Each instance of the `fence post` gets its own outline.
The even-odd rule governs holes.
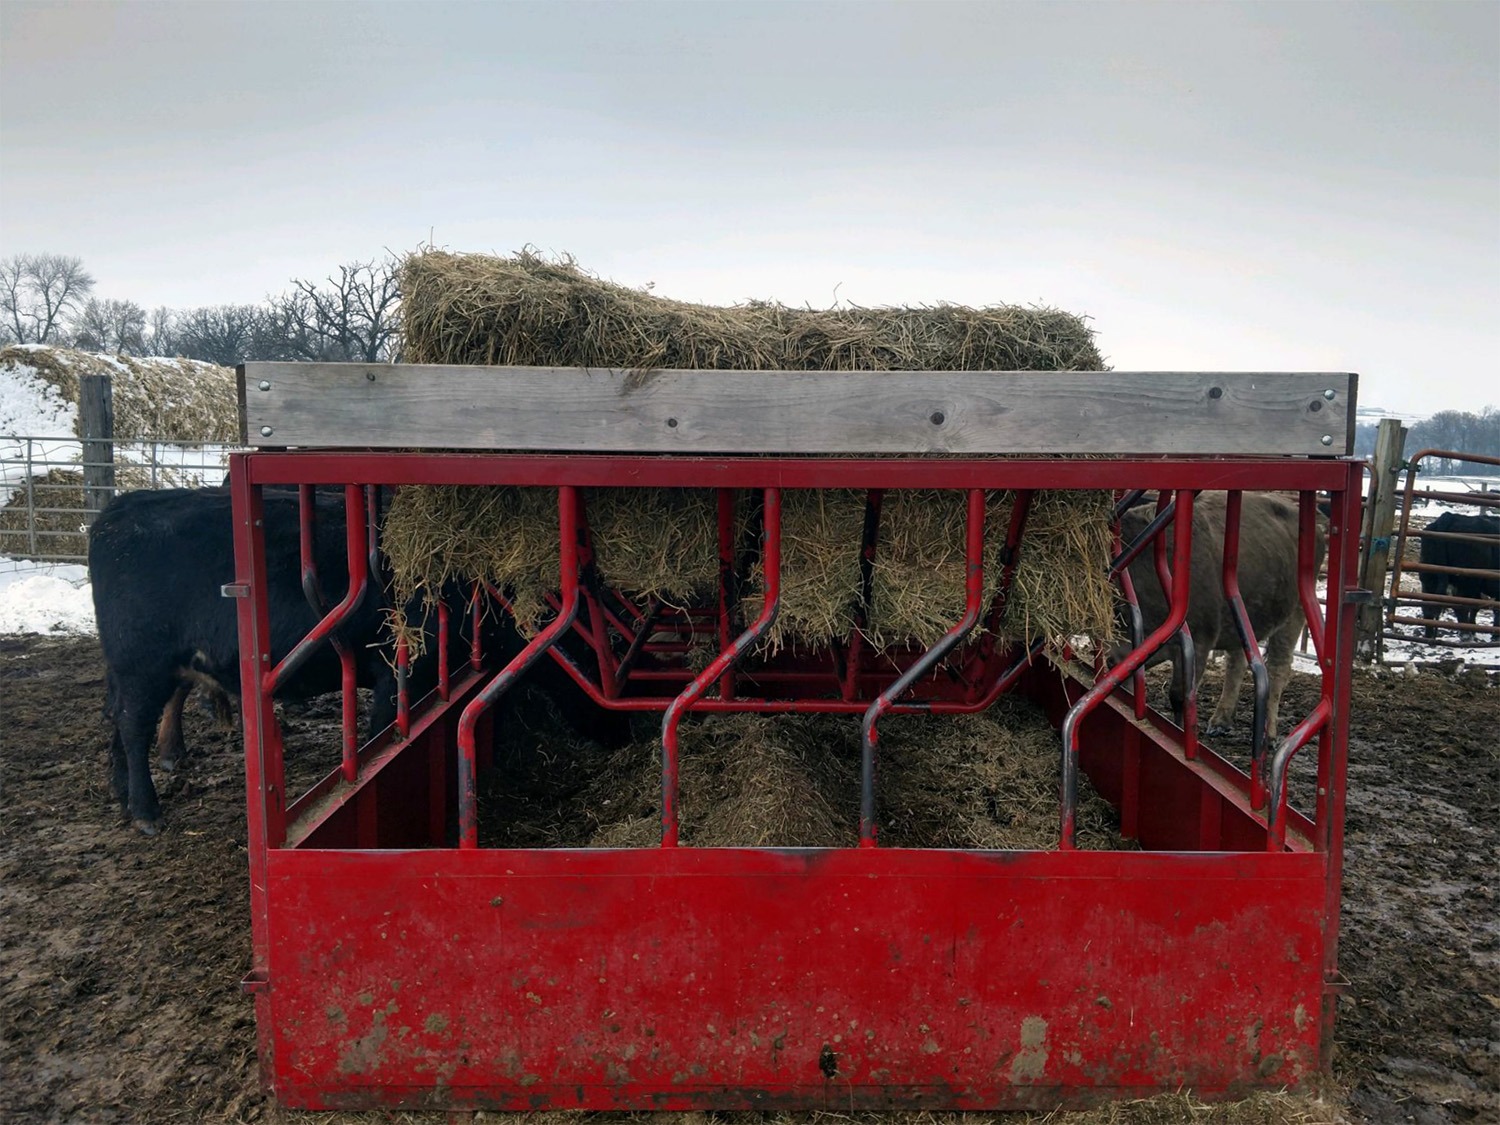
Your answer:
[[[113,429],[112,382],[110,375],[81,375],[79,379],[80,435],[83,440],[82,449],[84,488],[84,507],[91,512],[99,512],[113,496],[115,484]]]
[[[1399,474],[1401,470],[1406,430],[1398,419],[1386,418],[1379,423],[1372,465],[1370,491],[1364,515],[1364,554],[1361,571],[1361,586],[1375,594],[1372,601],[1360,607],[1356,632],[1358,653],[1362,658],[1373,659],[1379,656],[1387,600],[1385,586],[1389,566]]]

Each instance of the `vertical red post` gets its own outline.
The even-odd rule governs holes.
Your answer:
[[[554,620],[526,645],[478,694],[463,710],[458,727],[458,758],[460,849],[473,849],[478,847],[476,749],[480,724],[498,699],[571,628],[577,617],[580,599],[579,566],[579,495],[576,486],[559,487],[560,571],[562,606]]]
[[[1112,668],[1070,708],[1063,720],[1061,734],[1062,752],[1059,850],[1070,851],[1076,848],[1076,823],[1078,759],[1081,728],[1090,713],[1121,684],[1145,663],[1146,659],[1179,631],[1186,619],[1190,589],[1190,566],[1194,493],[1187,489],[1177,491],[1175,500],[1172,572],[1176,580],[1169,578],[1171,596],[1166,620],[1138,647]]]
[[[354,783],[358,774],[358,703],[355,655],[350,645],[340,642],[335,645],[341,664],[342,696],[342,775],[345,782]],[[361,585],[368,581],[367,550],[365,527],[365,501],[362,486],[350,485],[345,487],[347,568],[352,592],[358,574]]]
[[[673,699],[664,712],[662,727],[663,762],[662,787],[662,847],[674,847],[678,844],[679,828],[677,807],[679,760],[678,727],[682,716],[769,628],[775,618],[780,601],[781,519],[781,494],[779,489],[769,488],[764,491],[764,517],[762,563],[765,586],[763,607],[756,620],[726,648]]]
[[[269,994],[263,987],[269,976],[269,939],[268,851],[285,843],[285,809],[282,749],[268,677],[272,656],[267,592],[263,502],[260,488],[251,483],[252,454],[237,453],[230,456],[230,472],[238,620],[247,801],[247,836],[252,926],[252,959],[249,979],[262,985],[255,995],[258,1055],[263,1085],[269,1087],[272,1077],[272,1026]]]
[[[878,833],[875,790],[879,719],[891,711],[898,699],[919,679],[931,672],[979,622],[984,590],[983,574],[986,495],[984,490],[976,488],[967,491],[966,526],[966,604],[962,619],[936,643],[913,662],[906,671],[873,701],[864,713],[862,725],[861,800],[859,835],[859,847],[866,848],[876,847]]]
[[[437,690],[439,700],[445,702],[449,701],[451,690],[451,676],[449,647],[450,641],[450,613],[446,599],[440,597],[437,605],[438,627],[437,645],[438,681]]]

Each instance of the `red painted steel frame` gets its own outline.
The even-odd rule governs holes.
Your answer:
[[[1296,1084],[1327,1064],[1334,1008],[1352,606],[1344,597],[1356,572],[1360,465],[1348,460],[904,461],[254,453],[232,458],[237,579],[252,595],[239,601],[247,760],[254,994],[263,1076],[284,1106],[313,1108],[860,1109],[1043,1108],[1188,1086],[1207,1098]],[[1313,628],[1326,685],[1318,708],[1282,746],[1318,733],[1318,798],[1314,819],[1274,800],[1275,830],[1253,803],[1249,776],[1206,745],[1192,755],[1180,729],[1124,691],[1098,692],[1090,669],[1014,654],[946,707],[979,710],[1017,681],[1069,730],[1069,755],[1116,808],[1143,852],[997,852],[855,848],[821,850],[656,848],[609,851],[458,849],[458,730],[465,716],[482,765],[486,731],[473,702],[498,681],[483,668],[477,633],[470,666],[439,671],[440,690],[404,709],[399,723],[358,752],[352,786],[336,771],[288,809],[268,673],[270,646],[259,485],[332,481],[350,484],[442,483],[619,486],[1023,489],[1143,487],[1172,490],[1188,516],[1196,489],[1300,490],[1306,526],[1314,489],[1332,493],[1327,611]],[[692,709],[861,710],[912,663],[829,682],[828,700],[768,698],[750,669],[735,676],[735,699],[698,699]],[[660,698],[612,699],[564,656],[560,663],[610,706],[661,710]],[[1187,535],[1178,533],[1177,600],[1187,598]],[[566,606],[606,609],[572,583]],[[721,616],[707,625],[723,647],[730,635]],[[977,565],[971,566],[968,610],[977,612]],[[723,685],[728,663],[699,677]]]

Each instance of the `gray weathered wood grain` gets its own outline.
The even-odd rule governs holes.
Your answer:
[[[1351,449],[1357,376],[1345,373],[1009,372],[836,372],[624,371],[538,368],[252,362],[239,368],[247,443],[267,447],[378,448],[710,454],[992,454],[1015,453],[1339,455]]]

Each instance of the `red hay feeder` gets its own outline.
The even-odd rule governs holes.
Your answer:
[[[607,374],[509,372],[430,403],[433,376],[388,366],[251,364],[240,370],[249,433],[261,441],[322,448],[236,454],[232,471],[246,738],[256,1012],[263,1077],[283,1106],[541,1109],[1040,1109],[1188,1087],[1205,1098],[1299,1085],[1327,1066],[1334,1014],[1349,674],[1362,464],[1346,457],[1355,379],[1340,375],[986,375],[1028,409],[981,409],[943,376],[879,376],[901,406],[876,430],[848,424],[832,442],[816,413],[771,394],[758,408],[759,457],[720,455],[746,445],[732,412],[674,407],[671,427],[652,428],[649,409],[624,414]],[[343,766],[292,802],[285,793],[281,737],[271,702],[260,490],[262,486],[346,484],[350,573],[364,570],[375,485],[500,483],[558,490],[563,580],[553,621],[507,666],[442,661],[439,688],[425,699],[402,698],[397,724],[357,748],[348,706]],[[1224,589],[1235,592],[1236,495],[1245,490],[1291,490],[1302,497],[1300,588],[1323,681],[1317,706],[1245,772],[1146,706],[1138,667],[1184,620],[1192,506],[1199,490],[1230,492]],[[954,489],[968,492],[968,608],[945,639],[926,652],[871,654],[852,642],[820,657],[752,651],[777,602],[780,495],[795,488]],[[1174,538],[1170,619],[1112,671],[966,639],[972,625],[1005,610],[982,600],[984,490],[1073,489],[1160,490]],[[491,754],[489,706],[535,660],[554,659],[601,705],[663,714],[662,846],[635,850],[479,848],[475,778]],[[879,719],[888,712],[977,712],[1009,690],[1038,699],[1062,732],[1057,847],[1035,852],[895,849],[878,846]],[[862,815],[845,849],[770,849],[677,847],[676,728],[686,711],[840,712],[864,723]],[[601,487],[708,487],[761,498],[765,613],[738,627],[722,603],[703,612],[650,615],[587,582],[587,489]],[[1122,829],[1143,851],[1077,851],[1072,825],[1079,768],[1119,811]],[[1312,744],[1318,757],[1316,806],[1305,816],[1285,798],[1290,758]],[[1312,537],[1319,491],[1331,500],[1327,596],[1319,603]],[[921,430],[939,410],[964,439],[945,438],[946,459],[856,456],[934,449]],[[687,669],[669,634],[714,637],[720,654],[701,674]],[[376,451],[417,446],[560,449],[571,434],[575,455]],[[982,459],[999,451],[1122,454],[1110,460]],[[1025,549],[1025,503],[1016,503],[1008,558]],[[578,661],[557,644],[570,632],[589,656]],[[1087,379],[1092,394],[1069,398],[1067,379]]]

